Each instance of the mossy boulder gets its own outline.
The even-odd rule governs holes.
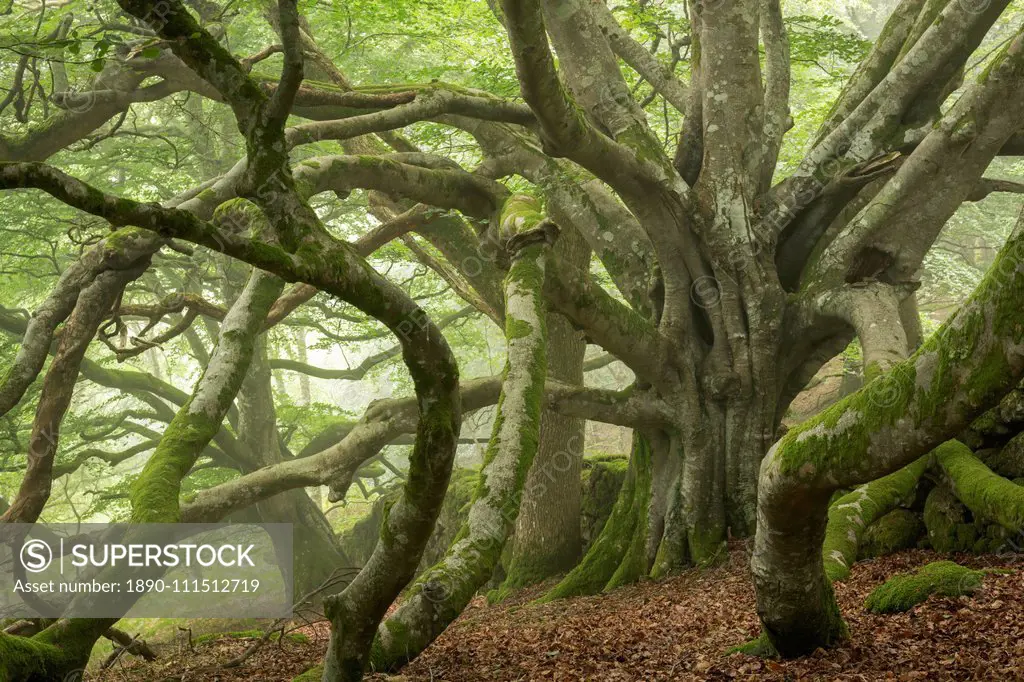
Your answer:
[[[884,515],[866,529],[859,548],[859,558],[863,559],[888,555],[901,550],[915,547],[925,530],[924,525],[919,515],[907,509],[896,509]]]
[[[923,602],[932,594],[938,594],[942,596],[959,596],[972,594],[981,588],[984,572],[967,568],[950,561],[941,561],[928,564],[913,573],[903,574],[892,577],[872,592],[865,601],[865,607],[868,611],[878,614],[904,612]]]
[[[433,532],[421,559],[420,568],[430,566],[440,560],[456,535],[465,517],[465,507],[471,500],[478,478],[477,471],[460,468],[453,470],[448,490]],[[340,539],[341,546],[356,565],[360,566],[366,563],[375,548],[386,512],[401,494],[402,481],[394,481],[388,485],[383,494],[375,500],[370,513],[355,523]]]
[[[941,552],[968,552],[973,550],[978,537],[978,529],[968,509],[961,503],[947,486],[939,485],[932,490],[926,498],[923,517],[927,532],[928,541],[935,550]]]
[[[611,512],[628,471],[629,459],[627,455],[619,454],[604,454],[584,458],[582,472],[581,535],[585,553],[600,533]]]
[[[1024,432],[1011,439],[1004,447],[978,451],[977,455],[993,472],[1006,478],[1013,479],[1024,477]]]

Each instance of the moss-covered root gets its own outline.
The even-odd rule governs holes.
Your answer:
[[[829,507],[826,533],[822,553],[826,576],[832,581],[845,579],[858,555],[858,549],[865,529],[911,495],[930,461],[928,455],[893,473],[861,486],[836,501]]]
[[[769,637],[762,633],[757,637],[743,644],[731,648],[726,651],[726,655],[738,654],[744,654],[761,658],[778,658],[779,654]]]
[[[865,601],[865,609],[876,614],[903,612],[926,600],[932,593],[944,596],[959,596],[973,593],[981,587],[984,571],[973,570],[949,561],[940,561],[927,564],[913,573],[894,576],[874,590]]]
[[[634,430],[634,438],[628,473],[612,511],[600,534],[579,564],[561,581],[538,601],[545,602],[560,598],[597,593],[639,579],[645,570],[646,523],[651,491],[651,452],[649,442]]]
[[[937,461],[947,476],[958,499],[977,517],[992,521],[1013,532],[1024,530],[1024,488],[993,472],[964,445],[958,441],[951,440],[936,448],[935,453]]]
[[[63,653],[60,649],[52,645],[39,643],[29,638],[6,635],[0,631],[0,682],[42,682],[62,678],[65,661]]]
[[[52,682],[56,680],[78,680],[76,674],[85,669],[95,643],[104,632],[115,623],[116,619],[63,619],[54,622],[31,638],[10,635],[0,632],[0,682]]]

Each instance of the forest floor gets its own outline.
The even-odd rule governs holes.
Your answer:
[[[609,594],[533,605],[528,602],[542,591],[528,590],[496,606],[487,606],[481,597],[422,655],[398,676],[370,675],[372,682],[462,682],[554,680],[646,681],[651,680],[979,680],[1024,680],[1024,555],[949,557],[920,549],[856,564],[849,579],[836,585],[837,598],[851,630],[851,640],[843,647],[791,661],[767,661],[744,655],[726,656],[724,651],[757,635],[758,629],[746,551],[738,544],[723,565],[616,590]],[[189,672],[232,658],[253,642],[242,639],[214,639],[185,652],[169,652],[157,662],[120,661],[102,676],[87,676],[87,680],[131,682],[177,679],[185,682],[286,681],[320,659],[326,647],[328,629],[319,624],[298,630],[303,636],[269,644],[239,668],[194,674]],[[971,597],[948,598],[934,597],[905,614],[878,616],[862,609],[866,594],[890,577],[943,557],[976,568],[1004,567],[1010,572],[986,575],[982,590]]]

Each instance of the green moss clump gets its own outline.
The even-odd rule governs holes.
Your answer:
[[[321,666],[317,666],[301,674],[293,679],[292,682],[320,682],[322,679],[324,668],[321,664]]]
[[[54,679],[60,680],[70,663],[65,653],[58,647],[48,643],[25,637],[9,635],[0,632],[0,682],[47,682]]]
[[[508,339],[516,339],[528,337],[533,331],[533,327],[528,322],[508,316],[506,322],[506,335]]]
[[[106,236],[103,241],[105,248],[116,253],[122,253],[134,244],[143,239],[151,239],[151,233],[136,227],[123,227]]]
[[[914,548],[917,544],[918,540],[924,532],[924,525],[918,514],[905,509],[897,509],[883,516],[866,529],[859,551],[859,558],[867,558],[883,556],[905,549]]]
[[[873,591],[865,601],[865,609],[876,614],[904,612],[923,602],[932,594],[938,594],[942,596],[959,596],[972,594],[981,588],[984,571],[974,570],[959,565],[950,561],[941,561],[927,564],[914,573],[894,576]]]

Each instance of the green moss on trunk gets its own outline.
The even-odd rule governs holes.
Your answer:
[[[645,530],[638,530],[638,525],[646,526],[650,492],[651,451],[647,440],[634,431],[633,449],[627,476],[612,511],[599,536],[579,564],[557,585],[538,601],[543,602],[566,597],[597,593],[605,589],[619,585],[635,569],[633,565],[627,566],[620,575],[619,570],[627,557],[629,562],[637,562],[637,555],[643,556],[643,546],[636,552],[634,536]]]

